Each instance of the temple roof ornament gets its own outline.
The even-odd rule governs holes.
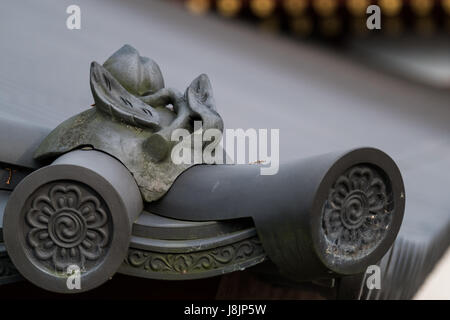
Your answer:
[[[216,110],[210,82],[205,74],[197,77],[183,93],[166,87],[158,65],[150,59],[143,57],[131,46],[125,45],[101,65],[95,62],[91,63],[90,82],[94,103],[93,107],[63,122],[45,137],[34,153],[37,168],[25,168],[12,164],[8,172],[15,175],[8,180],[5,193],[0,193],[0,204],[6,205],[1,233],[11,262],[2,255],[0,261],[0,278],[11,279],[17,272],[38,286],[54,292],[69,293],[87,291],[101,285],[117,272],[145,278],[171,280],[199,279],[243,270],[248,268],[270,280],[295,284],[306,281],[328,281],[364,273],[368,266],[379,262],[391,247],[401,226],[405,205],[405,192],[401,173],[394,161],[381,150],[365,147],[324,154],[282,163],[276,175],[262,175],[258,164],[214,165],[175,164],[169,155],[175,144],[170,138],[175,129],[185,129],[190,137],[194,132],[194,120],[201,120],[205,129],[223,130],[223,122]],[[67,284],[74,266],[80,271],[80,289],[75,291]]]

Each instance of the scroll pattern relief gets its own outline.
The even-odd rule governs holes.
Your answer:
[[[143,269],[150,272],[156,272],[176,274],[182,274],[199,272],[212,270],[234,265],[259,257],[264,257],[265,255],[263,248],[257,237],[253,237],[228,245],[207,250],[189,253],[164,253],[154,252],[137,249],[130,249],[127,257],[124,264],[134,268]]]

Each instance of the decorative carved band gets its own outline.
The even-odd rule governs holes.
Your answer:
[[[124,263],[125,267],[136,269],[135,271],[143,271],[147,273],[155,273],[163,274],[163,276],[148,276],[156,278],[164,278],[164,275],[178,275],[180,279],[185,275],[191,275],[190,278],[200,278],[202,274],[206,272],[210,273],[216,271],[219,275],[225,268],[231,271],[238,270],[240,266],[255,261],[255,264],[264,260],[266,255],[261,243],[257,237],[253,237],[235,243],[207,250],[187,253],[162,253],[130,248],[126,259]],[[192,276],[195,272],[198,276]]]
[[[381,241],[388,231],[394,212],[394,206],[390,182],[378,169],[367,165],[359,165],[351,168],[338,178],[331,189],[327,200],[323,208],[323,232],[329,245],[329,253],[339,258],[361,258],[369,254]]]
[[[161,253],[131,248],[128,251],[127,257],[123,263],[122,272],[142,277],[165,279],[199,278],[212,276],[234,271],[255,265],[265,260],[267,257],[259,240],[256,236],[235,243],[207,250],[188,253]],[[0,285],[4,279],[5,281],[15,276],[18,280],[20,276],[7,255],[0,256]]]
[[[35,259],[35,263],[43,266],[52,271],[65,270],[68,265],[75,264],[85,270],[94,266],[105,256],[109,246],[112,229],[112,222],[107,208],[102,199],[94,190],[83,184],[71,181],[70,183],[58,182],[41,186],[28,201],[28,206],[25,207],[25,234],[26,242]]]

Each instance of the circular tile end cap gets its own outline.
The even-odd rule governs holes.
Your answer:
[[[395,163],[386,153],[374,148],[359,148],[351,151],[341,156],[331,167],[325,175],[319,187],[314,201],[312,222],[313,238],[316,252],[324,265],[333,272],[344,275],[364,272],[367,267],[378,262],[393,244],[402,223],[405,205],[405,194],[403,182],[400,171]]]
[[[9,256],[20,273],[31,282],[46,290],[62,293],[78,293],[90,290],[110,279],[120,266],[127,254],[133,221],[140,212],[129,212],[142,210],[142,206],[134,202],[142,202],[137,185],[129,172],[120,162],[105,154],[95,151],[75,151],[63,156],[63,160],[37,170],[25,178],[12,193],[5,209],[4,220],[4,240]],[[80,165],[78,159],[83,159],[83,163],[91,163],[91,165]],[[105,173],[104,167],[109,167],[111,174]]]

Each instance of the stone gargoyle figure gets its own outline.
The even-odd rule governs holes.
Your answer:
[[[171,141],[171,134],[176,129],[186,129],[193,134],[195,120],[200,120],[204,130],[213,128],[223,131],[223,122],[216,110],[210,82],[207,75],[203,74],[196,78],[183,93],[171,88],[166,88],[159,66],[151,59],[139,55],[138,51],[129,45],[124,45],[101,65],[96,62],[91,63],[90,84],[95,103],[93,108],[76,115],[62,123],[47,137],[36,151],[34,156],[38,160],[49,159],[72,150],[82,148],[91,148],[109,153],[121,161],[132,173],[138,185],[144,200],[149,202],[160,198],[170,187],[177,176],[193,164],[174,164],[170,158],[170,151],[177,142]],[[220,141],[211,141],[214,145]]]
[[[93,62],[91,66],[90,83],[95,103],[93,107],[63,122],[48,135],[35,151],[38,167],[31,172],[23,172],[23,178],[8,195],[0,198],[0,206],[4,206],[2,235],[9,257],[21,275],[38,286],[54,292],[69,293],[87,291],[104,283],[117,272],[152,279],[178,280],[197,279],[221,275],[261,264],[259,272],[268,279],[294,284],[306,281],[324,281],[334,287],[334,280],[363,275],[367,267],[378,263],[391,247],[401,226],[405,205],[405,192],[400,170],[392,159],[380,150],[366,147],[334,152],[283,162],[277,175],[261,175],[259,165],[199,165],[189,169],[195,163],[177,164],[171,156],[178,141],[171,141],[176,129],[183,129],[186,135],[182,141],[199,136],[194,122],[201,119],[203,130],[223,131],[223,121],[215,109],[210,82],[205,74],[196,78],[183,93],[165,87],[160,69],[154,61],[142,56],[127,44],[111,56],[103,65]],[[67,285],[73,266],[79,267],[81,288],[77,292]],[[221,134],[207,144],[193,144],[192,155],[215,148]]]

